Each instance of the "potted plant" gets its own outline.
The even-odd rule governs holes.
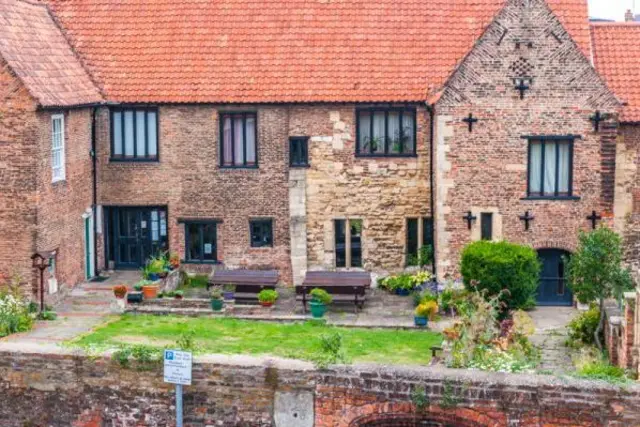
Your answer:
[[[127,295],[127,302],[130,303],[141,303],[143,299],[142,287],[145,280],[143,280],[133,285],[134,291],[132,292],[128,292]]]
[[[234,298],[236,286],[232,284],[227,284],[223,286],[223,296],[225,301],[233,300]]]
[[[269,289],[263,289],[258,295],[258,299],[261,306],[266,307],[270,307],[274,304],[278,297],[278,295],[277,291]]]
[[[415,285],[412,276],[405,274],[398,276],[394,288],[396,295],[403,296],[409,296],[411,292],[415,287]]]
[[[176,290],[174,293],[174,298],[179,300],[183,299],[184,295],[184,291],[180,290]]]
[[[416,307],[415,311],[414,320],[416,326],[427,326],[429,320],[436,314],[438,310],[438,304],[434,301],[426,301]]]
[[[159,280],[160,276],[164,271],[164,262],[162,258],[153,257],[149,261],[145,269],[146,278],[151,281],[155,281]]]
[[[222,289],[218,286],[216,286],[211,288],[210,294],[210,298],[211,306],[213,311],[221,311],[223,307],[224,303],[222,292]]]
[[[141,285],[142,292],[144,299],[153,299],[157,297],[159,290],[159,286],[153,283],[155,282],[148,280],[144,280],[140,282],[138,282],[138,285]]]
[[[179,268],[180,266],[180,258],[178,254],[176,253],[171,253],[169,257],[169,265],[170,269],[174,270]]]
[[[313,318],[322,318],[327,310],[327,306],[332,302],[333,298],[328,292],[323,289],[318,288],[314,288],[310,293],[312,299],[310,303],[310,308]]]
[[[113,291],[116,298],[119,299],[124,299],[126,295],[128,290],[126,286],[127,285],[120,284],[122,285],[117,285],[113,287]]]

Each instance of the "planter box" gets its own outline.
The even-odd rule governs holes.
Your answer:
[[[133,292],[128,292],[127,297],[127,302],[136,304],[137,303],[142,303],[143,299],[143,297],[142,292],[136,291],[131,291]]]

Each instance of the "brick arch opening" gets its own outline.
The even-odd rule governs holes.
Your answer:
[[[487,425],[477,420],[471,420],[460,417],[453,414],[443,414],[433,413],[417,414],[395,413],[390,413],[386,414],[372,414],[360,417],[352,421],[348,427],[482,427]]]

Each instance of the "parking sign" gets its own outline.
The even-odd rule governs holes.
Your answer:
[[[183,385],[191,385],[192,375],[192,354],[193,353],[175,350],[164,350],[164,382],[169,383]]]

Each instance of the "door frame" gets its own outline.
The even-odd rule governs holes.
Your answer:
[[[95,221],[92,208],[88,208],[82,216],[83,222],[83,234],[85,266],[84,272],[86,280],[93,278],[95,275],[95,253],[96,247],[93,230],[94,226],[93,225]]]
[[[119,209],[142,210],[150,211],[156,209],[165,211],[166,217],[166,247],[168,251],[170,247],[169,209],[168,205],[156,205],[103,205],[103,228],[104,244],[105,264],[108,268],[109,263],[113,261],[115,270],[135,270],[142,266],[127,266],[119,265],[116,256],[116,239],[115,232],[117,228],[113,227],[114,211]]]
[[[540,301],[538,294],[536,297],[536,305],[541,306],[573,306],[573,294],[567,284],[567,276],[566,265],[564,265],[563,272],[564,290],[566,297],[563,299],[559,299],[544,301]],[[541,263],[541,269],[538,284],[537,292],[540,292],[543,282],[544,264],[539,252],[546,251],[554,251],[558,253],[560,257],[571,256],[571,252],[567,251],[566,249],[560,248],[545,247],[536,249],[537,256]],[[554,276],[548,276],[548,280],[557,278]]]

